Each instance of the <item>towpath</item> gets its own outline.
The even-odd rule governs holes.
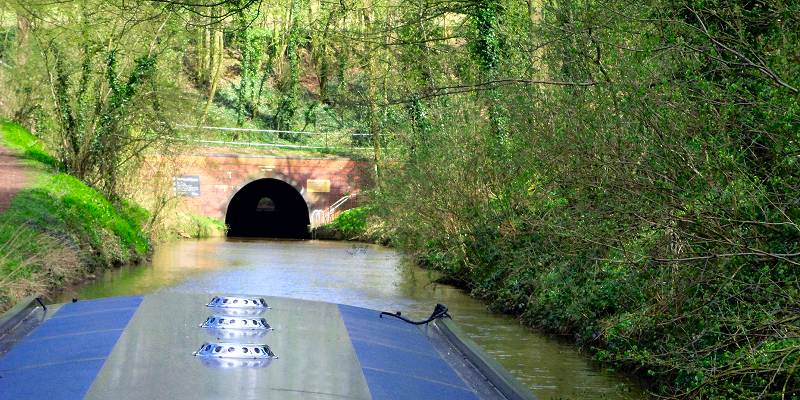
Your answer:
[[[29,178],[28,171],[29,167],[23,163],[21,157],[7,147],[0,145],[0,212],[5,211],[10,205],[15,194],[28,186]]]

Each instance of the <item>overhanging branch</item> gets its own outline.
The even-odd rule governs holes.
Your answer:
[[[418,100],[458,94],[493,90],[502,87],[517,85],[523,85],[528,86],[535,85],[586,87],[598,85],[598,82],[591,81],[585,82],[556,81],[550,80],[541,80],[519,79],[508,78],[488,81],[467,85],[459,85],[425,88],[416,95],[407,98],[390,100],[383,104],[386,106],[413,102]]]

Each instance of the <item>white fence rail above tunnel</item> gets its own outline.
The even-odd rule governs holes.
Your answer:
[[[315,132],[235,127],[223,127],[185,124],[175,124],[174,127],[182,131],[195,132],[187,136],[179,134],[164,138],[173,141],[199,144],[206,146],[228,146],[258,148],[269,148],[302,150],[323,152],[346,153],[365,155],[375,150],[373,133],[358,132],[352,128]],[[380,145],[383,150],[395,150],[388,144],[397,138],[393,133],[380,133],[381,141],[388,141]],[[285,135],[293,136],[297,140],[283,140]],[[209,132],[211,137],[202,133],[203,130]]]

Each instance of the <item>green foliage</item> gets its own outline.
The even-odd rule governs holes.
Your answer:
[[[445,99],[424,100],[427,133],[422,141],[417,136],[418,103],[412,97],[406,112],[413,124],[395,126],[410,137],[403,162],[387,163],[373,213],[383,220],[393,243],[503,311],[520,315],[527,324],[571,336],[602,359],[645,374],[659,395],[710,399],[791,398],[800,394],[798,292],[800,285],[798,178],[800,64],[793,62],[800,30],[797,4],[736,2],[638,3],[546,2],[533,16],[518,2],[469,2],[462,10],[475,24],[467,33],[470,64],[457,49],[440,46],[442,69],[457,71],[450,88],[502,77],[558,82],[548,86],[490,86],[482,95],[461,94]],[[418,87],[416,72],[404,88]]]
[[[54,44],[51,49],[55,59],[55,70],[56,78],[54,82],[55,101],[58,114],[58,129],[66,144],[61,150],[62,161],[69,172],[101,189],[108,196],[116,195],[118,169],[120,165],[120,160],[128,149],[130,137],[129,127],[122,124],[130,114],[131,103],[140,90],[142,85],[147,83],[155,72],[156,61],[154,56],[149,55],[136,58],[126,81],[121,82],[118,67],[118,50],[110,50],[106,56],[105,73],[106,84],[111,93],[106,101],[105,96],[88,99],[86,93],[93,87],[101,84],[93,82],[92,66],[93,54],[88,48],[84,50],[81,78],[77,86],[73,88],[66,67],[65,55]],[[89,126],[97,126],[93,131]]]
[[[474,8],[472,17],[475,25],[475,38],[471,45],[472,51],[477,59],[480,67],[485,73],[493,73],[496,69],[500,61],[501,47],[501,39],[499,29],[498,31],[499,18],[502,8],[501,2],[497,0],[474,0]]]
[[[368,207],[359,207],[347,210],[346,210],[339,214],[326,228],[333,229],[342,233],[345,238],[356,238],[362,235],[366,232],[367,224],[367,220],[370,210]]]
[[[281,130],[292,130],[296,112],[299,106],[298,104],[299,98],[300,63],[298,51],[301,44],[300,30],[298,26],[299,21],[296,16],[292,23],[287,41],[286,50],[286,54],[288,62],[288,74],[281,84],[280,89],[282,96],[280,103],[277,108],[274,120],[274,129]],[[282,133],[281,137],[288,140],[296,141],[298,138],[291,134]]]
[[[46,151],[41,141],[20,125],[9,121],[0,120],[0,132],[2,132],[2,139],[5,145],[20,152],[26,158],[40,163],[52,168],[57,168],[62,165]]]
[[[240,69],[240,82],[236,89],[237,95],[237,125],[241,127],[246,116],[253,115],[253,109],[256,105],[256,96],[260,91],[258,73],[261,69],[261,65],[265,54],[264,53],[265,43],[268,39],[267,32],[263,29],[255,28],[250,25],[252,23],[253,17],[249,15],[241,15],[239,18],[239,26],[236,39],[241,56]]]
[[[174,91],[169,89],[175,82],[173,73],[180,70],[180,56],[161,40],[174,34],[174,13],[161,13],[159,6],[143,5],[132,10],[125,5],[113,12],[104,0],[82,0],[73,4],[34,4],[24,7],[11,7],[10,20],[7,8],[3,10],[5,17],[0,26],[12,21],[46,20],[51,22],[38,24],[23,24],[14,47],[14,62],[2,64],[0,74],[0,95],[4,112],[35,132],[53,153],[64,170],[112,197],[118,195],[120,175],[139,159],[141,151],[155,137],[168,131],[162,99],[168,95],[175,99]],[[110,23],[111,19],[138,18],[152,12],[156,13],[145,17],[141,23]],[[167,61],[162,64],[155,63],[157,58]]]
[[[4,60],[8,58],[8,54],[12,50],[14,42],[16,38],[16,29],[9,27],[0,27],[0,60]]]
[[[192,215],[189,217],[190,221],[190,226],[188,227],[189,237],[197,239],[224,236],[226,229],[225,223],[215,218],[198,215]]]

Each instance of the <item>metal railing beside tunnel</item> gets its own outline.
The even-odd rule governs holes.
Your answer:
[[[347,194],[335,202],[330,206],[324,209],[313,210],[310,217],[312,229],[332,222],[340,212],[339,208],[348,201],[356,196],[356,194]]]

